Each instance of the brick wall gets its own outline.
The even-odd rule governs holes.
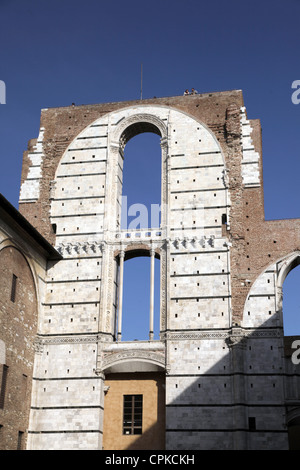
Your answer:
[[[16,450],[18,446],[19,433],[23,436],[21,448],[25,449],[30,406],[34,352],[34,341],[37,329],[37,300],[34,282],[30,269],[22,253],[14,247],[10,246],[0,251],[0,312],[0,338],[5,346],[5,364],[0,364],[0,388],[2,380],[3,368],[7,368],[7,376],[5,390],[1,388],[4,400],[0,409],[0,423],[2,427],[0,431],[0,450]],[[16,276],[15,298],[11,300],[13,274]]]

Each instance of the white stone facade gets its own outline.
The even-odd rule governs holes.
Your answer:
[[[232,322],[230,248],[222,220],[230,221],[230,202],[223,151],[215,136],[206,126],[183,112],[164,106],[141,104],[109,113],[98,119],[81,132],[62,156],[52,183],[51,221],[56,227],[56,249],[63,255],[63,259],[49,267],[45,293],[40,314],[28,448],[40,450],[57,449],[101,449],[105,370],[121,362],[126,370],[132,370],[130,364],[166,371],[166,449],[216,449],[287,448],[287,442],[282,395],[282,376],[281,338],[276,328],[282,322],[275,314],[277,270],[273,264],[261,275],[252,289],[245,305],[243,324],[235,328]],[[162,224],[158,230],[124,232],[120,230],[120,202],[122,191],[123,148],[126,143],[126,129],[139,123],[156,129],[161,136],[162,160]],[[147,250],[154,248],[161,261],[161,307],[160,312],[161,340],[136,343],[116,342],[117,299],[121,288],[116,279],[120,254],[141,245]],[[245,185],[259,185],[258,161],[260,157],[252,147],[250,125],[241,109],[243,132],[243,176]],[[32,156],[33,168],[21,190],[20,201],[38,197],[39,164],[43,154],[42,146],[37,157]],[[248,418],[254,416],[260,433],[249,433]]]

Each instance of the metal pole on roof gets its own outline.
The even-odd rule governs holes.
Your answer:
[[[142,101],[142,87],[143,73],[143,65],[141,62],[141,93],[140,98]]]

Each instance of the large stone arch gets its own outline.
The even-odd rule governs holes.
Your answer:
[[[82,231],[81,226],[85,226],[88,236],[82,237],[92,242],[92,238],[102,239],[102,231],[114,231],[118,229],[120,216],[118,202],[121,193],[120,172],[122,172],[124,146],[134,136],[143,132],[153,132],[161,136],[162,158],[162,199],[161,204],[163,209],[169,202],[168,186],[170,177],[170,155],[184,151],[177,146],[176,135],[185,134],[189,129],[189,145],[191,149],[195,148],[199,143],[197,132],[201,132],[201,143],[204,153],[211,152],[216,163],[224,167],[224,182],[226,174],[225,160],[222,149],[215,135],[206,125],[182,111],[164,106],[136,105],[106,114],[95,121],[78,134],[65,151],[57,167],[54,180],[52,181],[50,198],[51,202],[50,217],[53,227],[57,227],[56,238],[57,245],[70,239],[65,240],[63,231],[71,231],[78,241],[80,235],[76,231]],[[81,214],[81,209],[76,206],[76,200],[81,196],[85,198],[86,213],[84,220]],[[162,211],[162,226],[166,226],[168,222],[166,211]],[[69,200],[64,209],[59,201],[67,196]],[[99,195],[99,206],[90,202],[92,198],[96,200]],[[186,156],[187,164],[190,157]]]
[[[283,327],[283,314],[282,310],[283,292],[283,285],[286,278],[290,271],[300,264],[300,251],[295,251],[284,256],[268,266],[262,272],[253,283],[249,292],[244,306],[243,319],[243,325],[257,328],[266,322],[270,325],[271,321],[275,327],[276,326]],[[251,316],[251,311],[255,310],[256,306],[254,300],[256,297],[259,301],[260,310],[265,312],[262,317]],[[248,320],[251,317],[251,321]]]
[[[84,150],[87,143],[90,143],[95,136],[94,133],[95,128],[104,127],[107,131],[106,127],[110,126],[109,144],[114,148],[119,147],[123,149],[127,142],[134,136],[144,132],[152,132],[161,136],[163,145],[169,137],[169,132],[168,127],[170,115],[173,114],[173,121],[177,123],[184,119],[201,127],[205,132],[206,138],[211,140],[219,150],[225,167],[225,160],[222,149],[215,135],[207,125],[184,111],[180,111],[174,108],[160,105],[155,106],[149,105],[136,105],[108,113],[94,121],[79,133],[68,146],[61,158],[57,166],[54,179],[52,183],[52,198],[55,191],[55,183],[60,175],[61,169],[61,165],[65,163],[66,158],[70,151],[75,150]]]
[[[52,183],[51,202],[51,223],[57,228],[56,239],[56,246],[66,258],[73,256],[84,257],[89,253],[90,247],[103,245],[99,275],[105,282],[101,287],[101,297],[99,330],[111,334],[114,328],[115,309],[114,305],[115,293],[116,267],[114,252],[119,249],[123,235],[120,228],[120,200],[122,193],[122,175],[124,146],[134,136],[142,132],[151,131],[161,136],[161,235],[156,237],[152,233],[139,241],[149,246],[154,241],[159,241],[161,260],[161,311],[162,331],[166,328],[168,305],[167,282],[168,284],[167,261],[168,240],[183,237],[182,229],[170,229],[175,224],[174,219],[183,220],[182,225],[189,227],[190,218],[194,216],[199,221],[204,214],[203,207],[209,204],[206,188],[211,187],[209,178],[216,178],[213,172],[218,168],[218,186],[222,188],[222,194],[219,204],[224,206],[229,221],[230,204],[226,174],[225,160],[222,148],[214,133],[204,124],[187,113],[168,106],[139,104],[107,113],[93,122],[77,135],[63,154],[56,170],[55,178]],[[193,172],[192,168],[199,166],[203,168],[209,167],[213,169],[207,178],[206,171],[200,170],[203,190],[198,196],[202,198],[197,205],[190,195],[188,202],[190,210],[186,212],[186,202],[181,203],[181,208],[175,212],[170,210],[171,188],[175,189],[181,166],[187,168],[190,179]],[[184,235],[188,239],[193,238],[193,227]],[[210,231],[211,220],[207,224]],[[200,233],[198,239],[206,234]],[[212,217],[213,210],[207,216]],[[223,236],[219,228],[219,237]]]

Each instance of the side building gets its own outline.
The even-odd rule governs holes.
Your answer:
[[[58,449],[177,449],[286,449],[295,445],[300,413],[298,365],[291,360],[291,340],[283,334],[282,287],[288,272],[300,263],[300,219],[265,221],[263,194],[261,129],[259,120],[248,119],[240,89],[215,93],[46,109],[42,109],[39,136],[31,141],[24,155],[19,210],[60,255],[60,260],[48,258],[38,300],[36,343],[27,448],[39,450]],[[160,137],[161,225],[129,230],[121,226],[124,169],[127,163],[126,144],[142,133],[153,133]],[[138,257],[148,258],[150,275],[147,281],[150,301],[146,317],[149,328],[149,336],[142,341],[124,341],[124,328],[128,315],[123,303],[127,282],[127,263]],[[160,284],[159,337],[154,336],[154,284]],[[154,272],[157,262],[160,266],[159,280]]]
[[[21,450],[26,449],[27,436],[31,399],[33,372],[40,307],[46,280],[47,262],[51,260],[60,260],[61,256],[37,231],[4,197],[0,195],[0,357],[0,450]]]

